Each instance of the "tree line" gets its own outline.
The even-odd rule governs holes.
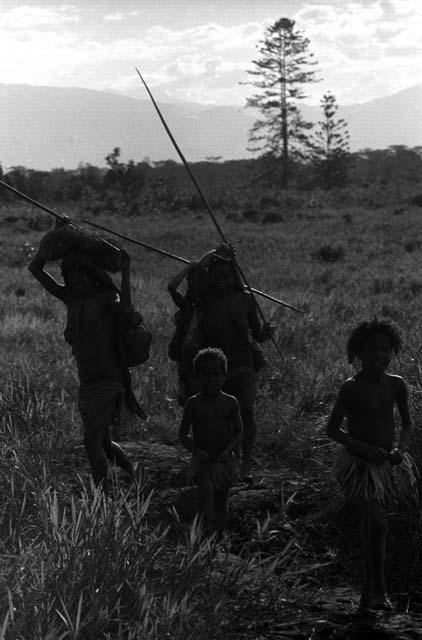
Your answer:
[[[321,188],[325,190],[359,184],[390,183],[394,181],[416,182],[421,171],[422,148],[399,145],[380,150],[367,149],[352,154],[349,149],[349,135],[346,121],[338,116],[339,107],[333,92],[326,91],[321,101],[321,119],[316,125],[303,119],[299,105],[305,97],[305,85],[320,81],[316,69],[317,63],[309,49],[310,41],[297,27],[294,20],[282,17],[266,29],[263,40],[257,44],[258,55],[247,72],[252,79],[244,84],[253,86],[254,92],[247,100],[247,107],[255,109],[260,114],[250,130],[248,150],[259,153],[257,159],[221,162],[221,157],[208,158],[206,162],[194,163],[195,171],[217,201],[224,199],[227,206],[228,190],[234,191],[248,185],[256,186],[260,184],[284,190],[291,186],[300,189]],[[192,188],[182,165],[172,160],[151,163],[147,161],[123,163],[120,158],[120,148],[116,146],[105,158],[106,166],[99,168],[82,162],[76,170],[54,169],[48,172],[12,166],[4,175],[0,165],[0,177],[35,199],[57,202],[78,201],[95,214],[101,210],[120,211],[134,215],[145,209],[164,204],[168,208],[175,210],[187,207],[194,210],[202,207],[201,200]],[[0,190],[0,199],[7,201],[10,197],[8,193]]]
[[[120,148],[116,147],[106,157],[106,167],[99,167],[81,163],[76,169],[68,170],[63,168],[41,171],[18,166],[3,172],[0,165],[0,178],[24,193],[41,202],[55,204],[74,202],[94,215],[106,211],[113,214],[138,215],[155,208],[176,211],[184,209],[198,211],[202,209],[202,202],[195,190],[183,165],[172,160],[151,163],[147,162],[122,162],[120,158]],[[235,207],[239,201],[247,201],[252,193],[278,192],[278,162],[271,168],[271,159],[265,156],[257,159],[222,161],[205,161],[191,164],[213,207],[227,209]],[[366,149],[349,155],[345,188],[368,188],[398,185],[408,186],[410,191],[415,190],[422,173],[422,148],[396,145],[383,149]],[[311,171],[308,163],[290,159],[290,172],[296,189],[307,191],[325,187],[327,178],[333,175],[324,160]],[[6,203],[15,201],[15,196],[5,189],[0,189],[0,202]],[[331,161],[335,166],[335,155]]]

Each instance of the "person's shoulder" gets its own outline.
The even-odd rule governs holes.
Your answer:
[[[340,395],[347,396],[352,393],[357,386],[359,381],[357,377],[354,374],[342,382],[339,392]]]
[[[392,385],[397,389],[401,389],[406,388],[406,383],[403,377],[399,375],[390,373],[385,373],[385,379]]]
[[[201,403],[203,399],[203,395],[202,391],[198,392],[198,393],[191,396],[187,399],[185,405],[185,410],[186,408],[187,407],[192,408],[196,406]]]
[[[219,396],[222,402],[223,402],[230,406],[238,406],[238,401],[236,397],[234,396],[221,391]]]
[[[358,380],[356,375],[353,375],[344,380],[340,388],[349,389],[353,387],[357,385]]]
[[[386,378],[394,382],[405,383],[404,378],[401,376],[400,375],[387,372],[384,373],[386,374],[384,374]]]

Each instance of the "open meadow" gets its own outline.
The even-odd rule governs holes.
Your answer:
[[[339,192],[291,197],[281,211],[252,220],[235,211],[215,212],[251,284],[304,310],[303,315],[259,298],[265,317],[275,324],[282,360],[269,341],[265,346],[267,365],[260,373],[257,409],[258,433],[254,470],[265,488],[233,495],[228,535],[223,545],[200,541],[196,522],[192,523],[191,491],[181,480],[187,455],[176,440],[181,411],[176,401],[176,370],[166,354],[175,310],[165,286],[182,264],[124,242],[132,257],[134,302],[154,334],[150,360],[132,372],[134,389],[149,417],[144,423],[126,419],[120,437],[140,469],[137,486],[118,493],[108,502],[91,487],[76,403],[78,381],[69,346],[63,340],[64,306],[44,292],[26,268],[43,234],[52,226],[51,217],[24,204],[3,205],[0,211],[0,418],[0,516],[0,638],[17,640],[90,639],[252,640],[281,638],[359,638],[351,615],[358,603],[360,579],[360,547],[358,518],[344,506],[330,471],[337,447],[325,436],[325,424],[341,382],[353,372],[344,349],[351,327],[376,315],[395,321],[402,333],[403,348],[390,370],[404,376],[410,387],[416,427],[411,453],[422,470],[422,208],[407,204],[406,197],[369,187],[364,193]],[[399,611],[387,621],[372,621],[386,637],[418,638],[422,624],[422,571],[419,511],[415,508],[392,515],[387,550],[387,582]],[[220,242],[206,212],[152,210],[143,215],[127,217],[97,215],[94,221],[176,254],[194,259]],[[63,208],[63,212],[78,217],[82,213]]]

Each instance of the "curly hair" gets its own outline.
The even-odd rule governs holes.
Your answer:
[[[375,334],[382,334],[388,338],[393,351],[397,354],[401,347],[402,341],[398,329],[392,323],[375,318],[371,321],[362,321],[352,332],[347,343],[347,354],[349,363],[353,363],[354,359],[360,355],[369,338]]]
[[[227,363],[227,359],[223,351],[218,348],[209,347],[200,350],[195,357],[193,361],[193,369],[196,376],[200,373],[201,364],[205,361],[211,360],[218,361],[225,375],[227,375],[228,364]]]

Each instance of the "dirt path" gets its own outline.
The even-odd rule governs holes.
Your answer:
[[[351,514],[340,512],[335,495],[325,492],[321,469],[310,469],[305,472],[263,460],[258,463],[256,486],[236,488],[230,497],[230,518],[228,535],[222,547],[222,553],[229,553],[238,559],[240,553],[259,551],[268,555],[282,555],[288,544],[291,549],[288,569],[281,571],[281,584],[275,584],[271,597],[257,602],[250,594],[244,593],[245,601],[233,600],[233,610],[239,614],[231,618],[231,626],[220,640],[271,640],[275,639],[320,640],[359,640],[369,639],[422,640],[422,594],[416,590],[396,591],[391,594],[397,605],[393,614],[373,613],[357,616],[359,597],[359,551],[358,526]],[[149,440],[141,442],[123,442],[124,449],[142,472],[147,490],[155,489],[149,513],[152,521],[166,520],[172,507],[176,509],[182,521],[188,523],[196,512],[195,491],[186,481],[187,454],[177,442],[165,444]],[[88,478],[89,472],[83,448],[78,445],[68,453],[66,467],[70,463]],[[257,520],[265,524],[261,532],[257,530]],[[340,531],[339,520],[346,533]]]

